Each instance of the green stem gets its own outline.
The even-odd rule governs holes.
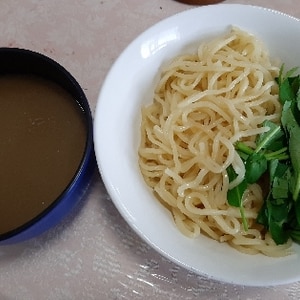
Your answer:
[[[269,160],[276,159],[280,160],[284,160],[289,158],[289,155],[285,152],[289,149],[287,147],[283,147],[285,148],[282,148],[276,151],[269,153],[265,154],[266,159]]]
[[[246,231],[247,233],[248,229],[248,223],[246,217],[245,218],[244,207],[242,206],[240,207],[240,211],[242,219],[242,220],[244,231]]]
[[[255,150],[256,153],[258,153],[273,137],[274,136],[282,129],[279,126],[276,128],[268,134],[268,136],[261,141],[257,146]]]
[[[254,153],[254,150],[246,145],[242,142],[238,142],[235,144],[235,148],[248,155],[250,155]]]

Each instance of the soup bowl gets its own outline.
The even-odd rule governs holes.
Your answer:
[[[80,85],[66,69],[54,60],[42,54],[27,49],[11,48],[0,48],[0,84],[1,138],[0,163],[2,171],[0,177],[0,246],[24,241],[34,237],[46,231],[62,220],[83,197],[89,185],[94,168],[93,133],[93,125],[91,113],[87,99]]]

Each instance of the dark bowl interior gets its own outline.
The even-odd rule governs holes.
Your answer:
[[[84,114],[84,121],[86,125],[87,137],[85,143],[84,153],[79,166],[72,179],[58,198],[54,199],[53,203],[32,219],[15,229],[5,233],[0,234],[0,245],[20,242],[36,236],[47,230],[58,223],[62,218],[66,216],[69,212],[85,194],[93,173],[95,165],[93,146],[93,125],[91,113],[89,105],[83,90],[73,76],[62,66],[50,58],[39,53],[24,49],[12,48],[0,48],[0,76],[8,74],[15,74],[22,75],[26,74],[38,76],[56,83],[71,95],[74,100],[74,105],[78,105]]]

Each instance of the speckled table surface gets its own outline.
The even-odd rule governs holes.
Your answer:
[[[122,218],[113,204],[101,180],[99,173],[95,172],[89,191],[79,206],[64,220],[57,226],[41,236],[24,243],[0,248],[0,300],[20,299],[24,300],[43,299],[55,300],[76,299],[265,299],[299,299],[300,283],[283,286],[260,288],[236,286],[213,281],[183,269],[163,257],[151,248],[134,233]],[[133,0],[67,0],[63,1],[55,0],[2,0],[0,4],[0,46],[20,47],[38,51],[55,59],[71,72],[84,89],[93,113],[97,102],[97,97],[103,81],[111,65],[126,46],[139,34],[158,21],[192,7],[172,0],[153,0],[149,1]],[[227,0],[222,3],[238,3],[258,5],[279,10],[300,18],[300,0]]]

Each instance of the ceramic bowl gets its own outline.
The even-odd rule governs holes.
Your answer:
[[[249,255],[238,252],[224,243],[219,243],[204,236],[194,239],[183,236],[176,227],[169,211],[162,206],[145,183],[138,166],[138,150],[140,135],[141,107],[152,103],[154,88],[162,66],[179,54],[194,53],[201,42],[227,32],[233,25],[255,35],[264,42],[272,57],[281,59],[285,64],[287,70],[300,64],[299,54],[300,50],[300,21],[281,12],[255,6],[234,4],[218,4],[190,9],[170,17],[156,24],[137,37],[120,55],[109,72],[100,92],[96,110],[94,125],[95,152],[99,168],[106,187],[116,207],[124,218],[137,234],[162,255],[193,272],[224,282],[243,285],[264,286],[289,283],[300,279],[300,248],[298,244],[293,245],[294,254],[283,258],[272,258],[261,255]]]
[[[14,48],[0,48],[0,102],[2,119],[8,116],[10,127],[19,122],[22,114],[28,116],[24,123],[30,123],[24,132],[22,124],[3,139],[6,123],[2,122],[2,132],[0,158],[3,176],[0,185],[0,189],[6,190],[7,194],[2,194],[0,202],[0,218],[2,223],[10,222],[6,227],[1,225],[0,245],[5,245],[20,242],[37,236],[55,225],[65,217],[84,196],[89,184],[95,166],[93,144],[93,123],[88,101],[81,87],[72,75],[62,66],[51,58],[30,50]],[[9,106],[13,101],[6,101],[6,97],[14,96],[16,92],[23,89],[23,84],[28,78],[34,78],[55,86],[69,97],[68,102],[70,109],[75,110],[80,118],[80,123],[85,136],[80,136],[81,132],[72,132],[75,122],[71,124],[71,112],[60,104],[64,101],[57,100],[53,106],[59,105],[60,121],[56,113],[49,109],[45,108],[45,100],[49,94],[43,91],[36,104],[36,112],[29,112],[30,103],[23,103],[33,97],[39,88],[40,81],[36,82],[37,86],[28,88],[16,97],[17,106],[9,111]],[[75,150],[76,143],[69,145],[69,135],[74,135],[73,140],[81,138],[81,151],[74,160],[68,159]],[[11,88],[8,96],[4,92],[5,78],[17,78],[21,79],[18,85]],[[55,148],[57,152],[65,151],[64,155],[57,156],[55,162],[47,157],[53,154],[47,153],[48,148]],[[56,179],[70,166],[69,174],[61,181]],[[28,131],[32,132],[40,130],[40,135],[32,140]],[[17,147],[20,154],[10,155],[9,150]],[[18,157],[26,151],[35,153],[30,153],[23,159]],[[8,160],[11,167],[4,169],[3,164]],[[48,122],[52,127],[47,131],[43,126]],[[34,171],[38,176],[33,180],[29,179]],[[29,143],[36,143],[33,149],[28,150]],[[35,147],[40,147],[41,143],[45,144],[40,151],[36,151]],[[67,126],[70,128],[70,132],[61,131]],[[61,185],[56,191],[56,182]],[[25,211],[31,212],[24,218]],[[59,130],[57,122],[62,122]],[[51,100],[56,100],[56,93]],[[30,162],[25,166],[25,160]],[[22,135],[27,136],[22,140]],[[33,203],[32,198],[37,198]],[[18,218],[22,219],[14,223]],[[20,132],[21,137],[17,137]],[[42,115],[38,115],[42,111]]]

